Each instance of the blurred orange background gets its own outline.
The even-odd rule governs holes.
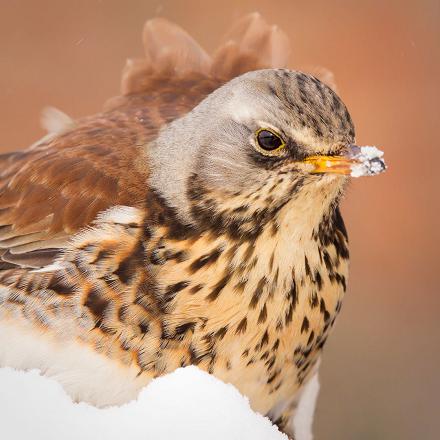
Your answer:
[[[440,439],[439,395],[440,387],[439,261],[439,187],[436,167],[440,161],[439,124],[440,86],[440,2],[436,0],[404,1],[274,1],[224,1],[78,0],[2,1],[0,7],[0,150],[7,151],[26,147],[43,135],[39,122],[41,108],[47,105],[58,107],[74,118],[98,112],[106,99],[117,94],[121,69],[127,57],[142,55],[140,35],[144,20],[161,15],[184,27],[208,50],[213,50],[231,23],[246,13],[257,10],[271,23],[276,23],[289,34],[292,45],[291,67],[306,71],[322,65],[334,73],[341,96],[349,108],[357,128],[357,142],[361,145],[376,145],[385,151],[389,169],[383,176],[354,180],[343,204],[343,210],[351,241],[351,274],[348,293],[338,324],[324,352],[321,377],[322,386],[315,423],[316,439],[400,439]]]

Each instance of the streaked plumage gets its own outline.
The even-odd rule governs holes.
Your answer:
[[[346,231],[337,206],[347,180],[346,176],[311,174],[312,167],[303,160],[309,156],[342,154],[354,141],[354,128],[347,110],[334,91],[313,77],[284,69],[271,69],[287,65],[288,44],[285,35],[254,14],[239,22],[212,59],[182,30],[160,18],[147,23],[144,30],[145,59],[129,61],[123,75],[122,95],[109,101],[102,113],[73,122],[60,116],[57,130],[25,151],[0,155],[0,364],[23,368],[39,368],[58,379],[75,399],[102,405],[120,403],[133,398],[150,379],[191,363],[234,385],[250,398],[252,408],[271,417],[287,434],[294,436],[291,420],[305,383],[316,373],[321,350],[338,313],[346,286],[348,257]],[[277,132],[287,143],[281,155],[261,154],[253,134],[262,127]]]

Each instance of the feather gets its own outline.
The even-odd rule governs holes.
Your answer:
[[[158,71],[170,69],[178,74],[183,74],[187,72],[194,72],[207,73],[210,65],[210,57],[192,37],[182,29],[176,25],[162,18],[157,18],[147,22],[144,27],[143,36],[143,41],[147,60],[154,65]]]
[[[217,78],[218,85],[248,71],[266,68],[279,68],[287,66],[289,54],[289,42],[286,34],[277,27],[268,25],[258,13],[252,13],[239,20],[225,36],[224,41],[211,58],[189,34],[179,27],[162,18],[156,18],[149,21],[145,24],[143,35],[145,54],[145,59],[128,59],[123,71],[121,87],[123,95],[146,92],[151,89],[151,83],[157,80],[157,75],[166,76],[184,77],[196,73],[206,77]]]
[[[287,35],[276,26],[269,26],[258,13],[253,13],[246,16],[235,24],[231,30],[225,35],[225,42],[217,51],[214,55],[211,70],[213,76],[229,79],[249,71],[267,68],[282,68],[287,67],[289,56],[289,41]]]
[[[128,59],[123,71],[121,87],[122,94],[140,93],[146,88],[144,83],[149,77],[160,75],[164,76],[183,75],[188,73],[197,72],[203,74],[208,74],[211,63],[211,59],[208,55],[188,33],[176,25],[162,18],[156,18],[146,22],[143,32],[143,40],[145,52],[145,59]]]

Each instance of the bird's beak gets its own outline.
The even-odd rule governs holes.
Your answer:
[[[386,166],[384,160],[382,159],[383,153],[375,147],[359,147],[355,145],[351,145],[346,149],[344,154],[336,156],[324,156],[326,155],[311,156],[305,159],[305,163],[311,164],[315,168],[310,172],[314,174],[330,173],[350,176],[355,177],[379,174],[385,170]]]

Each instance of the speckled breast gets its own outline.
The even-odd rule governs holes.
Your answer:
[[[160,346],[154,367],[156,373],[168,372],[178,367],[193,364],[238,387],[240,391],[249,397],[253,408],[267,414],[279,401],[291,398],[311,373],[339,310],[346,283],[348,254],[344,232],[334,224],[329,228],[322,224],[310,240],[298,243],[283,236],[284,231],[276,230],[268,223],[259,236],[249,240],[234,240],[229,236],[206,233],[184,239],[169,238],[167,229],[155,229],[148,248],[161,309]],[[151,366],[151,354],[139,355],[139,363],[147,369]]]

